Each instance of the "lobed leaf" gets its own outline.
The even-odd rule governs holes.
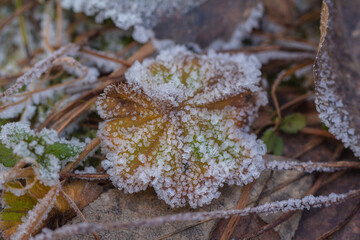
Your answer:
[[[263,161],[262,157],[265,152],[265,147],[262,142],[248,132],[249,126],[255,117],[259,107],[267,102],[266,96],[260,85],[260,77],[259,64],[256,59],[242,55],[215,54],[211,52],[206,55],[198,55],[188,52],[184,47],[176,47],[170,50],[164,51],[155,59],[146,60],[141,64],[136,62],[125,74],[127,82],[119,85],[108,87],[97,102],[98,113],[107,120],[102,126],[99,134],[102,140],[102,146],[108,157],[102,164],[109,174],[114,184],[128,192],[137,192],[151,186],[155,189],[159,197],[173,207],[189,205],[195,207],[210,203],[212,199],[219,196],[218,188],[225,183],[231,184],[244,185],[258,177],[263,168]]]

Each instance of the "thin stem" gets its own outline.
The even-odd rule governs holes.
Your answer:
[[[357,214],[360,209],[360,201],[350,212],[350,213],[344,220],[339,223],[333,228],[329,231],[320,236],[317,240],[323,240],[328,239],[334,234],[344,227],[345,225],[351,221],[353,217]]]
[[[76,52],[78,47],[76,44],[69,44],[62,47],[53,53],[53,54],[46,58],[36,63],[33,68],[32,68],[26,72],[20,77],[17,79],[15,83],[4,92],[0,94],[0,99],[4,97],[6,97],[12,94],[17,93],[22,86],[26,85],[35,79],[39,78],[46,70],[53,66],[55,61],[59,58],[67,54]]]
[[[62,29],[62,24],[63,22],[62,17],[63,19],[62,8],[60,2],[61,1],[56,1],[56,13],[57,17],[56,28],[56,37],[55,46],[59,46],[61,45],[62,35],[63,30]]]
[[[107,180],[111,177],[106,173],[75,173],[63,172],[65,173],[60,173],[60,177],[64,178],[68,178],[70,177],[78,179],[93,180]]]
[[[37,3],[37,1],[31,1],[33,2],[28,2],[28,3],[22,6],[17,8],[15,12],[14,12],[8,17],[0,23],[0,32],[15,18],[23,13],[29,9],[30,9],[36,5]]]
[[[64,192],[62,188],[60,188],[60,192],[62,196],[66,199],[69,204],[75,211],[78,217],[79,216],[84,222],[88,223],[87,219],[85,217],[82,213],[80,209],[79,209],[77,205],[70,196],[69,196]],[[95,239],[100,240],[101,240],[97,233],[94,230],[92,233]]]
[[[235,208],[236,209],[244,209],[246,206],[248,201],[255,182],[252,182],[244,187],[242,190],[242,192],[239,200]],[[242,216],[235,216],[231,217],[220,239],[223,240],[229,240],[231,236],[241,217]]]
[[[268,169],[275,170],[295,170],[297,171],[311,173],[316,171],[319,172],[332,172],[341,170],[354,169],[360,169],[360,162],[345,161],[333,162],[312,162],[310,161],[306,162],[286,161],[282,161],[272,160],[266,164],[266,168]]]
[[[312,61],[307,61],[297,65],[287,70],[279,75],[272,86],[271,93],[271,94],[278,118],[278,120],[275,125],[274,130],[276,130],[280,124],[282,119],[280,106],[277,98],[276,93],[277,88],[280,83],[284,78],[293,74],[298,70],[308,66],[309,65],[313,63],[313,59]]]
[[[101,58],[118,63],[126,66],[129,67],[132,65],[131,63],[125,60],[120,59],[109,56],[106,55],[98,51],[94,51],[87,48],[82,48],[80,51],[87,54],[100,58]]]
[[[62,122],[58,121],[56,125],[55,123],[54,126],[57,125],[56,127],[50,127],[53,128],[59,133],[63,131],[69,124],[86,110],[91,107],[92,103],[93,105],[97,99],[96,97],[95,97],[91,99],[86,103],[82,106],[77,109],[75,109],[71,112],[69,112],[66,116],[66,118],[63,117],[64,121]]]
[[[27,58],[30,59],[30,53],[28,39],[26,31],[26,26],[24,17],[21,12],[21,14],[19,14],[19,24],[24,45]],[[16,0],[15,3],[17,9],[20,9],[22,6],[22,0]]]
[[[332,134],[325,130],[314,128],[306,127],[300,130],[301,134],[302,133],[314,135],[321,136],[327,138],[335,139],[335,138]]]
[[[208,212],[190,212],[139,220],[127,223],[118,222],[108,223],[84,223],[69,225],[67,225],[52,232],[49,230],[40,234],[35,237],[36,240],[40,240],[62,238],[69,235],[78,234],[84,234],[93,231],[116,230],[143,227],[157,226],[172,222],[195,221],[218,218],[224,218],[237,215],[244,216],[255,213],[263,213],[270,214],[282,211],[283,212],[287,212],[319,207],[326,207],[335,204],[341,203],[351,199],[360,198],[360,189],[343,194],[331,194],[328,196],[308,196],[302,199],[295,200],[295,199],[274,202],[252,208],[238,209]]]

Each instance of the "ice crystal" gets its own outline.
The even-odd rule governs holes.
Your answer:
[[[333,172],[337,170],[340,170],[340,168],[333,168],[325,166],[321,163],[313,162],[309,161],[305,162],[289,161],[283,161],[271,160],[273,161],[267,163],[266,165],[266,169],[277,170],[297,170],[297,171],[310,173],[315,172]]]
[[[173,207],[183,206],[188,203],[193,208],[209,203],[220,195],[218,190],[224,183],[242,185],[249,183],[259,176],[264,167],[263,156],[266,152],[264,144],[253,135],[248,133],[249,126],[256,114],[259,107],[267,103],[267,98],[260,85],[260,63],[252,56],[219,54],[210,51],[207,55],[195,55],[181,46],[160,52],[156,59],[149,59],[140,64],[136,62],[125,75],[127,82],[119,85],[108,87],[97,102],[98,111],[102,117],[107,120],[101,127],[99,135],[108,158],[102,163],[115,185],[129,193],[137,192],[151,186],[155,189],[159,197]]]
[[[87,15],[91,16],[96,15],[95,20],[98,22],[102,22],[106,19],[110,18],[114,23],[118,27],[125,30],[129,29],[130,27],[134,27],[133,38],[140,42],[145,42],[154,34],[151,30],[152,27],[157,24],[161,17],[167,17],[179,12],[179,11],[186,12],[192,8],[206,1],[207,0],[174,0],[170,1],[158,0],[134,0],[130,1],[126,0],[104,0],[100,1],[96,0],[60,0],[62,7],[67,9],[71,9],[75,12],[83,12]]]
[[[41,106],[49,107],[48,101],[50,100],[57,101],[65,93],[71,94],[81,89],[94,87],[97,83],[99,72],[96,68],[84,66],[71,57],[65,56],[63,55],[72,55],[77,51],[78,47],[73,44],[69,44],[50,55],[46,58],[40,61],[33,67],[16,80],[16,83],[3,92],[0,97],[0,118],[7,119],[16,117],[23,112],[22,122],[26,123],[30,123],[34,116]],[[41,88],[41,91],[34,93],[29,96],[22,96],[23,92],[18,95],[14,94],[19,92],[21,88],[26,87],[26,91],[33,91],[35,85],[37,85],[41,82],[40,78],[45,71],[53,67],[54,66],[61,66],[70,76],[62,77],[60,86],[53,87],[49,82],[45,82]]]
[[[336,92],[336,81],[341,78],[332,70],[333,66],[330,62],[330,57],[325,51],[318,60],[321,64],[321,69],[316,69],[315,74],[319,76],[319,80],[316,83],[316,97],[315,102],[317,111],[319,112],[319,116],[325,124],[329,128],[329,132],[333,134],[337,139],[341,140],[346,148],[350,148],[354,153],[355,156],[360,157],[359,137],[352,126],[351,122],[353,119],[350,112],[346,109],[348,108],[344,103],[342,98],[340,98]]]
[[[100,223],[87,223],[83,222],[78,224],[66,225],[53,231],[46,228],[39,234],[35,236],[34,240],[43,240],[62,239],[67,236],[74,236],[74,234],[85,234],[94,231],[117,230],[141,227],[151,227],[163,225],[167,223],[171,223],[189,221],[203,221],[218,218],[227,218],[231,216],[245,216],[256,213],[260,213],[271,214],[279,212],[286,212],[300,210],[308,210],[311,208],[328,207],[332,205],[341,203],[349,199],[360,196],[358,191],[352,190],[343,194],[338,194],[332,193],[327,196],[316,196],[310,195],[300,199],[291,199],[269,203],[254,207],[247,207],[244,209],[239,209],[223,210],[208,212],[200,211],[202,212],[189,212],[138,220],[133,222],[114,222],[102,224]]]
[[[36,133],[26,124],[16,122],[18,123],[9,123],[3,126],[0,133],[0,144],[12,151],[15,156],[24,157],[30,157],[36,160],[40,168],[40,179],[44,184],[49,185],[56,182],[58,178],[58,173],[62,165],[75,159],[84,146],[84,144],[76,140],[67,141],[67,140],[59,138],[55,130],[44,129],[40,132]]]
[[[38,200],[38,203],[34,207],[34,208],[28,211],[26,217],[23,217],[22,222],[18,227],[15,233],[9,238],[13,240],[22,239],[26,239],[29,234],[33,231],[39,228],[41,223],[47,218],[57,198],[56,198],[59,192],[60,187],[58,181],[55,187],[49,190],[43,198]]]

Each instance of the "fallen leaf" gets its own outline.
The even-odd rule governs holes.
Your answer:
[[[126,194],[122,191],[116,189],[112,189],[102,195],[96,200],[84,209],[83,213],[89,222],[130,222],[139,219],[149,217],[160,216],[177,213],[193,211],[189,207],[177,209],[172,209],[163,201],[158,198],[152,188],[142,192],[131,194]],[[99,235],[102,240],[121,239],[154,239],[152,240],[169,239],[177,240],[180,239],[209,239],[210,234],[218,220],[211,220],[201,224],[198,222],[188,222],[172,224],[165,224],[161,226],[150,228],[141,228],[133,231],[131,230],[99,232]],[[221,189],[222,194],[219,198],[214,200],[211,204],[200,209],[206,211],[213,211],[223,209],[231,209],[236,205],[241,193],[241,187],[228,186]],[[80,240],[93,239],[92,234],[86,235],[77,235],[67,238],[73,240],[79,239]],[[81,218],[77,217],[68,224],[82,222]]]
[[[294,20],[295,14],[295,8],[294,1],[292,0],[262,0],[263,3],[265,8],[266,14],[267,17],[271,20],[279,24],[290,24]]]
[[[360,57],[360,18],[358,12],[360,5],[360,1],[356,0],[325,0],[323,4],[321,22],[321,36],[318,53],[315,64],[314,69],[316,92],[316,101],[317,109],[320,113],[320,117],[335,137],[343,142],[345,147],[349,147],[357,157],[360,157],[360,143],[359,139],[360,131],[360,107],[359,103],[360,95],[360,67],[359,63]]]
[[[185,44],[191,42],[199,44],[203,48],[208,46],[216,40],[222,39],[220,40],[227,42],[234,36],[233,41],[240,41],[243,39],[236,39],[236,34],[240,35],[247,32],[245,31],[250,31],[252,27],[256,26],[258,15],[262,16],[262,8],[259,7],[260,1],[256,0],[209,0],[204,3],[192,9],[183,16],[173,16],[170,18],[164,18],[154,29],[156,37],[160,39],[171,39],[180,44]],[[242,23],[244,27],[240,27]],[[234,32],[238,29],[238,33]]]
[[[245,185],[259,176],[263,166],[264,144],[249,132],[249,126],[255,117],[259,108],[267,102],[266,96],[261,86],[257,62],[254,58],[243,55],[232,55],[211,53],[204,55],[197,55],[180,46],[160,52],[156,59],[148,59],[141,64],[136,62],[126,73],[126,83],[108,87],[97,102],[98,110],[102,118],[108,120],[101,126],[99,135],[107,158],[102,163],[115,186],[130,193],[141,191],[150,186],[155,189],[159,197],[173,207],[181,207],[188,204],[193,208],[209,204],[211,200],[219,196],[218,187],[227,184]]]

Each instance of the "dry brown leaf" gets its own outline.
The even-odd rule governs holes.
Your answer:
[[[256,0],[209,0],[199,6],[194,8],[183,16],[177,16],[170,18],[164,18],[154,29],[156,37],[160,39],[171,39],[180,44],[185,44],[191,42],[197,43],[202,47],[206,47],[218,38],[228,42],[232,36],[235,29],[242,24],[246,24],[246,21],[250,19],[252,11],[258,8],[260,1]],[[251,21],[250,25],[254,23]]]
[[[267,17],[271,20],[277,23],[282,24],[289,24],[293,22],[295,15],[295,8],[294,1],[292,0],[262,0],[263,3],[265,8],[266,14]]]
[[[359,103],[360,95],[360,62],[360,19],[358,11],[360,7],[360,1],[356,0],[327,0],[323,2],[321,25],[321,38],[319,46],[318,55],[316,59],[314,70],[316,90],[316,101],[317,109],[320,113],[320,117],[329,128],[329,132],[344,143],[345,147],[349,147],[357,157],[360,157],[360,143],[359,139],[360,131],[360,107]]]

